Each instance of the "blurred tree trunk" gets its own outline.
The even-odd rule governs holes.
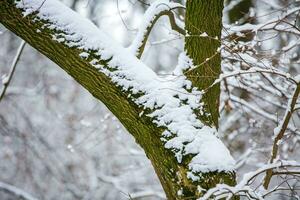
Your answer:
[[[190,155],[184,156],[182,163],[178,163],[172,151],[165,148],[164,144],[161,140],[161,134],[165,129],[156,126],[146,115],[140,116],[142,109],[136,105],[133,101],[128,98],[128,93],[123,91],[111,81],[109,77],[99,71],[90,64],[89,60],[82,59],[79,55],[83,50],[75,47],[71,48],[65,44],[53,40],[52,34],[54,30],[48,28],[51,22],[41,20],[36,15],[38,11],[23,18],[22,10],[16,8],[13,0],[2,0],[0,3],[0,22],[9,29],[57,64],[70,75],[80,84],[84,87],[96,98],[103,102],[133,136],[138,144],[143,148],[147,156],[151,161],[164,189],[168,199],[172,200],[181,199],[196,199],[202,196],[205,190],[212,188],[219,183],[223,183],[231,185],[235,184],[235,172],[221,172],[215,171],[198,174],[200,178],[195,182],[186,176],[189,169],[188,165],[191,159]],[[216,52],[220,45],[219,41],[222,27],[222,15],[223,3],[219,0],[194,0],[192,1],[187,1],[186,16],[186,29],[189,35],[186,38],[186,43],[185,48],[188,54],[194,61],[198,67],[188,72],[187,76],[195,86],[205,90],[220,74],[220,67],[221,61],[220,54]],[[210,126],[218,127],[218,110],[220,90],[219,85],[215,85],[204,97],[204,101],[206,110],[206,115],[199,115],[199,119],[204,123]],[[103,66],[109,65],[109,60],[103,60],[92,50],[88,52],[92,58],[98,59]],[[210,37],[203,38],[198,36],[205,31]],[[199,65],[207,58],[213,56],[209,61],[202,65]]]
[[[228,12],[229,23],[233,23],[238,22],[243,24],[246,22],[248,22],[254,19],[249,18],[250,10],[250,9],[253,5],[253,0],[243,0],[239,2],[232,8]],[[228,4],[229,4],[235,1],[233,0],[228,0]]]

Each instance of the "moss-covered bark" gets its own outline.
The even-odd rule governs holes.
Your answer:
[[[219,75],[221,69],[220,65],[221,61],[220,53],[217,53],[217,50],[220,46],[220,42],[222,26],[222,19],[223,1],[219,0],[192,0],[186,2],[186,29],[188,34],[185,39],[185,48],[190,58],[192,58],[196,67],[194,70],[188,72],[187,75],[192,81],[194,85],[200,89],[205,89],[209,87]],[[209,125],[213,125],[218,127],[218,122],[219,114],[218,110],[219,104],[220,86],[218,85],[212,88],[204,95],[203,102],[204,102],[206,111],[204,115],[200,116],[203,122]],[[206,33],[208,37],[200,37],[202,33]]]
[[[193,85],[197,87],[201,90],[205,90],[219,77],[221,70],[221,56],[218,50],[221,45],[222,18],[223,2],[222,0],[188,0],[186,4],[186,13],[185,28],[188,34],[185,38],[185,49],[188,55],[193,60],[193,64],[197,67],[186,73],[189,79],[192,81]],[[219,110],[220,85],[218,84],[208,90],[207,91],[202,99],[204,104],[205,111],[203,115],[198,114],[202,122],[210,126],[218,127]],[[231,185],[235,185],[235,177],[234,173],[227,173],[217,173],[216,177],[212,173],[208,175],[212,181],[206,186],[212,187],[217,183],[225,183]],[[207,174],[203,175],[207,177]]]
[[[234,173],[223,173],[214,172],[202,174],[202,179],[196,183],[187,178],[188,162],[189,158],[184,158],[185,162],[178,164],[173,153],[166,149],[160,138],[163,130],[152,123],[151,119],[145,116],[139,116],[141,109],[130,100],[127,93],[110,81],[109,77],[95,69],[89,62],[93,58],[99,59],[102,65],[107,66],[107,60],[103,60],[92,51],[87,52],[91,55],[88,60],[83,59],[78,55],[83,51],[75,47],[71,48],[52,39],[53,31],[43,25],[49,24],[49,22],[38,19],[34,13],[24,17],[21,10],[16,8],[13,0],[0,0],[0,22],[10,30],[23,39],[33,47],[53,61],[64,70],[95,97],[105,104],[112,113],[117,117],[127,130],[131,133],[138,143],[144,150],[147,156],[151,161],[165,191],[168,199],[172,200],[181,199],[195,199],[203,194],[196,189],[198,185],[203,188],[208,189],[219,183],[234,183]],[[192,56],[195,50],[197,56],[201,50],[197,45],[187,50]],[[202,85],[203,79],[192,78],[193,82],[196,86]],[[212,51],[219,45],[215,44],[210,48],[208,44],[207,49]],[[198,12],[198,10],[188,9],[187,12]],[[215,96],[219,95],[219,89],[216,88]],[[217,59],[215,63],[218,68],[220,63],[216,64],[221,60]],[[222,12],[221,8],[212,12]],[[178,195],[179,190],[183,191],[182,195]],[[216,102],[213,106],[217,106]]]

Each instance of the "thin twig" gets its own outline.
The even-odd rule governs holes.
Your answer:
[[[28,193],[14,186],[1,182],[0,183],[0,191],[2,191],[13,195],[17,198],[21,200],[38,200],[32,196]]]
[[[280,140],[283,138],[285,132],[288,127],[288,125],[294,111],[295,106],[297,102],[298,97],[300,92],[300,83],[298,83],[294,91],[294,93],[292,99],[290,99],[289,103],[287,106],[285,114],[282,121],[278,127],[279,128],[278,132],[275,128],[275,139],[274,139],[272,151],[271,156],[269,163],[273,163],[276,158],[277,158]],[[273,175],[273,171],[274,170],[271,169],[267,170],[266,175],[264,181],[264,188],[268,188],[270,182]]]
[[[152,16],[152,19],[146,27],[146,29],[142,28],[138,30],[138,34],[137,35],[141,34],[144,36],[141,38],[137,37],[132,43],[131,47],[134,53],[137,57],[137,58],[141,58],[150,34],[154,26],[160,17],[165,16],[169,18],[170,25],[172,29],[182,35],[185,35],[185,30],[180,27],[177,23],[173,12],[174,9],[184,8],[183,6],[169,7],[170,6],[164,4],[156,5],[154,3],[153,7],[147,8],[150,9],[155,9],[157,5],[158,6],[166,6],[166,8]],[[138,44],[138,46],[135,45]]]
[[[2,89],[0,93],[0,103],[3,98],[8,87],[11,81],[17,65],[23,50],[26,43],[25,41],[22,41],[19,47],[16,55],[14,59],[10,68],[10,72],[9,73],[2,81],[3,85]]]

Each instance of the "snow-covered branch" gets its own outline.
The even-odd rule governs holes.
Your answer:
[[[288,168],[292,168],[291,172],[294,172],[299,173],[300,164],[294,161],[282,161],[275,163],[266,165],[252,172],[246,173],[243,177],[241,181],[235,186],[229,186],[225,184],[219,184],[214,188],[211,189],[207,191],[205,195],[201,198],[198,200],[208,200],[212,198],[217,199],[228,199],[228,200],[235,196],[245,196],[249,198],[247,199],[263,200],[265,195],[269,193],[269,191],[263,191],[258,187],[251,187],[251,184],[253,184],[254,180],[264,173],[269,170],[276,170],[281,174],[279,170],[284,170],[285,174],[288,174],[289,170]]]
[[[253,67],[248,70],[241,70],[233,71],[229,73],[221,74],[218,79],[216,79],[212,85],[204,91],[210,90],[208,89],[212,88],[215,85],[220,83],[226,79],[228,78],[237,76],[245,74],[262,73],[267,73],[277,75],[286,78],[286,79],[291,81],[296,84],[298,83],[294,78],[289,75],[291,74],[286,73],[273,69],[264,69],[256,67]]]
[[[139,28],[136,36],[129,48],[130,51],[139,58],[142,56],[144,50],[149,36],[152,29],[159,18],[163,16],[167,16],[169,19],[171,27],[173,30],[183,35],[185,35],[185,33],[184,29],[180,23],[179,23],[174,14],[172,10],[177,9],[181,9],[185,7],[178,3],[174,3],[167,0],[158,0],[151,4],[144,15],[143,20],[142,18],[142,23]]]

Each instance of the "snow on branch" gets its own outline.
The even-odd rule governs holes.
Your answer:
[[[243,35],[243,33],[245,33],[249,34],[249,30],[251,32],[265,31],[270,30],[283,31],[290,31],[288,32],[299,36],[300,34],[300,32],[296,30],[285,30],[287,29],[286,25],[291,25],[289,24],[282,25],[287,22],[285,20],[285,19],[290,16],[300,11],[300,9],[299,7],[295,7],[295,8],[290,9],[278,19],[276,20],[272,19],[266,22],[258,24],[252,24],[248,23],[241,25],[233,25],[235,26],[229,25],[225,25],[226,30],[228,33],[229,34],[234,34]]]
[[[3,191],[12,195],[17,198],[21,200],[38,200],[26,192],[14,186],[1,182],[0,183],[0,191]]]
[[[203,112],[201,101],[201,92],[194,88],[189,80],[184,76],[177,76],[173,75],[160,77],[131,53],[129,50],[124,48],[113,42],[110,37],[88,20],[82,17],[56,0],[40,1],[42,0],[23,0],[17,3],[17,7],[23,11],[24,16],[33,14],[33,22],[42,21],[44,24],[43,28],[51,29],[53,40],[81,50],[79,56],[83,59],[90,60],[91,67],[94,67],[111,79],[113,83],[121,88],[128,96],[128,100],[133,102],[144,110],[139,116],[145,115],[151,118],[154,124],[165,129],[161,139],[166,148],[174,152],[178,162],[181,163],[184,156],[191,156],[189,177],[195,180],[200,179],[194,174],[217,171],[233,171],[235,163],[228,150],[218,137],[217,130],[213,127],[205,126],[197,117],[196,112]],[[158,11],[166,8],[166,6],[157,6]]]
[[[147,40],[152,29],[158,19],[163,16],[168,16],[170,23],[172,29],[183,35],[185,34],[184,28],[180,26],[172,11],[172,10],[180,8],[185,8],[181,4],[168,1],[169,0],[158,0],[153,3],[150,6],[147,10],[142,20],[142,24],[140,26],[136,37],[132,43],[129,47],[130,51],[139,58],[140,58],[144,50]]]
[[[224,184],[219,184],[214,188],[209,189],[204,196],[198,200],[220,199],[230,199],[235,196],[244,196],[250,199],[263,200],[265,196],[269,195],[274,189],[270,191],[264,190],[256,186],[255,185],[252,189],[251,185],[258,177],[264,173],[269,170],[275,171],[274,174],[280,175],[285,174],[289,174],[290,172],[295,173],[300,173],[300,163],[293,161],[282,161],[266,165],[252,172],[246,173],[243,177],[241,181],[235,186],[231,186]]]
[[[215,80],[213,84],[208,88],[206,90],[210,89],[211,88],[215,85],[220,83],[227,78],[233,77],[245,74],[260,73],[266,73],[273,74],[284,77],[285,78],[288,80],[292,81],[293,83],[297,84],[297,83],[296,79],[290,76],[290,74],[274,69],[264,69],[256,67],[253,67],[248,70],[238,70],[230,72],[231,73],[220,74],[219,78]]]

